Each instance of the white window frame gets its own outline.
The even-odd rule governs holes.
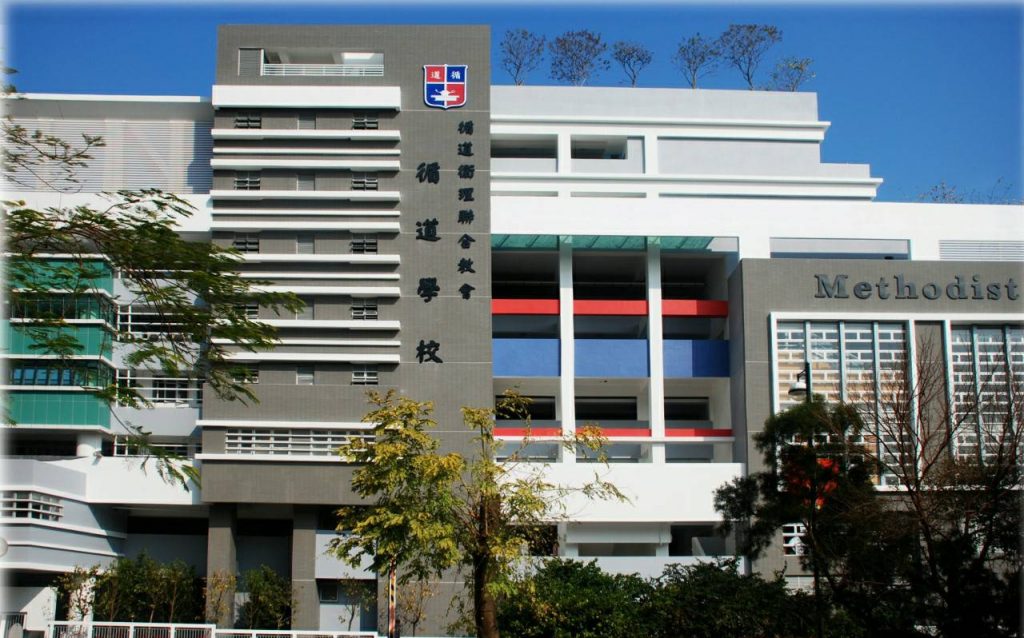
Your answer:
[[[353,385],[379,385],[379,371],[377,365],[371,364],[358,364],[352,366],[352,374],[351,381]]]
[[[260,237],[259,233],[236,233],[232,239],[232,247],[242,253],[260,253]]]
[[[315,366],[311,365],[300,365],[296,367],[295,385],[315,385],[316,383]]]
[[[351,318],[354,320],[377,320],[379,315],[379,304],[377,299],[361,298],[357,298],[352,300],[351,311]]]
[[[350,254],[377,254],[379,247],[378,235],[374,234],[352,234],[350,242]]]
[[[261,190],[261,173],[258,171],[236,171],[234,177],[234,190]]]

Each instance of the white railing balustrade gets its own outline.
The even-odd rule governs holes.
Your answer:
[[[225,454],[257,454],[315,456],[334,456],[338,447],[349,443],[355,439],[373,440],[372,430],[368,427],[363,429],[302,429],[298,428],[280,429],[250,428],[230,428],[226,431]]]
[[[212,624],[148,623],[66,621],[48,623],[47,638],[379,638],[375,631],[267,630],[221,629]]]
[[[202,403],[202,384],[200,380],[181,377],[160,376],[152,371],[144,370],[119,370],[117,376],[118,384],[135,390],[143,399],[147,400],[156,407],[200,407]]]
[[[265,63],[262,67],[262,76],[301,76],[324,77],[382,77],[384,73],[384,64],[269,64]]]
[[[24,629],[26,614],[23,612],[3,612],[0,616],[0,638],[5,638],[19,636]]]
[[[153,623],[59,621],[49,623],[48,638],[213,638],[216,626],[207,624]]]

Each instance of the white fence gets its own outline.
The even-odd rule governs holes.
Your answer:
[[[47,638],[378,638],[376,632],[300,630],[289,631],[269,630],[221,629],[211,624],[92,622],[61,621],[49,623]]]

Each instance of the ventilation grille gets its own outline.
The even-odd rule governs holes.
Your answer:
[[[972,261],[1024,261],[1024,241],[979,241],[957,240],[940,240],[940,260]]]
[[[10,177],[9,189],[33,191],[98,192],[125,189],[157,188],[178,193],[206,193],[211,189],[212,173],[210,163],[212,152],[211,122],[112,120],[25,120],[14,122],[25,127],[30,134],[37,130],[56,136],[76,147],[82,147],[83,135],[102,136],[105,146],[91,149],[86,165],[73,171],[76,182],[67,180],[63,172],[47,166],[35,167],[32,172],[22,169],[16,170]]]

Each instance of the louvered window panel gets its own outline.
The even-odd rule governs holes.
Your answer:
[[[177,193],[208,193],[212,186],[212,170],[210,166],[213,146],[210,121],[191,121],[95,120],[75,119],[43,120],[20,118],[13,123],[22,126],[31,134],[37,131],[66,140],[76,148],[81,147],[82,134],[102,137],[106,145],[89,149],[90,158],[85,165],[74,170],[75,182],[70,182],[57,166],[32,167],[35,174],[23,168],[17,168],[8,175],[12,190],[49,192],[56,188],[66,192],[96,192],[156,188]]]

